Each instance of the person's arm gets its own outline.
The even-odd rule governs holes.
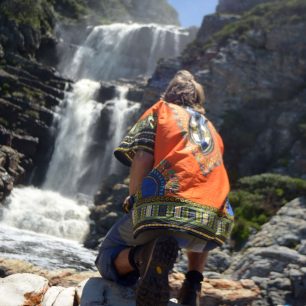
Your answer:
[[[135,153],[130,170],[129,196],[130,195],[134,195],[140,188],[143,180],[146,175],[152,170],[154,163],[154,158],[153,154],[147,152],[142,150],[139,150]]]
[[[134,156],[131,166],[130,171],[129,195],[125,199],[123,203],[123,209],[127,214],[132,209],[130,208],[134,205],[130,202],[131,195],[132,197],[140,188],[143,180],[146,175],[152,170],[154,163],[154,159],[153,154],[146,152],[147,151],[138,150]],[[131,201],[134,202],[134,200]]]

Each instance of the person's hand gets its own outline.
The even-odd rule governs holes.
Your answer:
[[[127,196],[124,201],[122,205],[122,207],[125,213],[129,213],[133,206],[134,202],[134,198],[131,194],[131,196]]]

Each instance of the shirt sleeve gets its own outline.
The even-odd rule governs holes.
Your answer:
[[[156,134],[158,111],[156,104],[146,111],[123,139],[118,147],[115,149],[114,154],[117,159],[122,163],[127,166],[131,166],[132,161],[137,150],[142,150],[154,154],[155,138]]]

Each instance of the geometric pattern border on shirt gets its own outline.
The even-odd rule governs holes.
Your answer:
[[[195,236],[209,240],[213,240],[219,244],[223,244],[225,240],[229,238],[231,232],[233,227],[233,216],[232,216],[212,207],[201,205],[194,203],[190,206],[190,201],[187,200],[188,204],[178,201],[169,201],[170,197],[155,197],[141,202],[137,201],[133,211],[134,236],[136,236],[141,232],[148,229],[157,228],[166,228],[186,231]]]

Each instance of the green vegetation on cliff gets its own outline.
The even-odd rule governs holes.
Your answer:
[[[249,38],[248,32],[253,31],[260,30],[268,32],[279,25],[290,24],[295,24],[305,20],[306,16],[306,2],[303,0],[281,0],[276,2],[260,4],[242,15],[240,19],[223,27],[222,29],[213,35],[206,43],[202,43],[196,40],[186,49],[182,56],[183,63],[187,64],[194,58],[199,58],[203,56],[207,50],[213,47],[224,45],[230,39],[234,39],[240,41],[244,41],[248,42]]]
[[[216,33],[212,39],[214,41],[224,42],[226,40],[231,37],[236,38],[243,40],[248,38],[244,35],[247,31],[254,30],[260,28],[269,31],[273,27],[277,25],[286,24],[293,24],[305,20],[306,10],[306,2],[303,0],[282,0],[277,3],[269,3],[261,4],[255,7],[255,8],[244,14],[240,20],[224,27],[220,32]]]
[[[257,230],[273,216],[283,205],[297,197],[304,196],[306,193],[306,180],[275,174],[264,174],[241,178],[237,183],[234,190],[230,194],[229,198],[235,212],[235,226],[232,234],[232,238],[235,242],[235,247],[240,247],[247,239],[252,232],[252,231]]]
[[[1,15],[5,17],[9,21],[15,22],[16,26],[25,25],[29,26],[35,29],[39,29],[43,26],[48,26],[50,30],[54,21],[55,16],[55,12],[56,12],[63,16],[76,19],[87,13],[86,5],[84,0],[4,0],[0,6],[0,11]]]
[[[129,1],[123,0],[111,0],[107,1],[103,0],[2,0],[0,3],[0,25],[1,29],[0,42],[0,55],[5,51],[20,52],[23,56],[32,57],[38,49],[43,38],[50,39],[53,35],[53,28],[57,22],[67,23],[83,21],[92,24],[104,24],[114,22],[126,22],[130,21],[144,23],[179,24],[176,11],[168,4],[166,0],[133,0]]]
[[[13,21],[18,25],[23,24],[27,24],[33,26],[33,28],[39,28],[43,12],[42,6],[41,5],[41,1],[29,0],[16,0],[14,1],[6,0],[1,3],[0,11],[2,16],[5,16],[8,20]]]
[[[128,21],[150,22],[163,23],[178,24],[178,19],[176,11],[164,0],[153,1],[137,0],[128,1],[122,0],[110,0],[108,1],[98,0],[14,0],[4,0],[0,5],[0,11],[1,15],[12,21],[16,22],[17,25],[26,24],[35,28],[39,28],[43,22],[55,13],[58,13],[58,17],[66,17],[74,19],[89,16],[88,18],[95,17],[95,20],[101,20],[101,22]]]

